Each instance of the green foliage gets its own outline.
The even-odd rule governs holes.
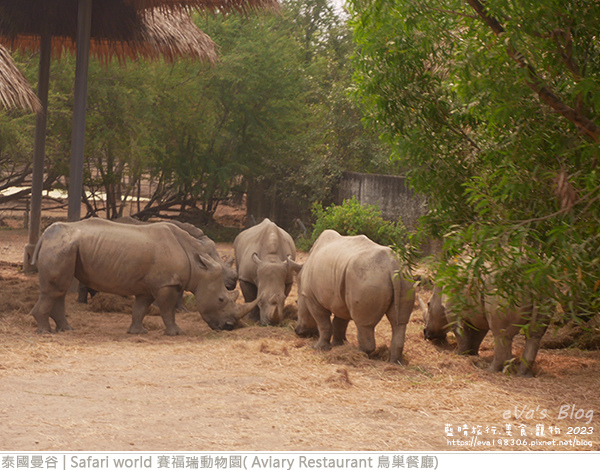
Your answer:
[[[394,223],[383,219],[380,210],[377,206],[363,205],[354,197],[345,201],[340,205],[332,205],[324,209],[320,203],[314,203],[312,211],[316,220],[310,240],[302,241],[299,248],[308,251],[322,232],[328,229],[334,230],[343,235],[353,236],[362,234],[378,244],[385,246],[390,246],[396,251],[403,248],[407,240],[407,232],[401,221]]]
[[[417,191],[426,195],[430,209],[425,229],[428,235],[444,238],[444,251],[437,264],[440,280],[457,294],[492,277],[492,290],[512,304],[531,294],[540,308],[566,315],[588,315],[600,311],[599,255],[600,198],[599,147],[600,135],[594,123],[598,120],[600,47],[596,39],[600,8],[597,3],[547,0],[521,3],[498,1],[481,2],[489,15],[483,17],[467,2],[431,0],[352,0],[354,37],[357,44],[355,84],[369,121],[394,147],[397,160],[409,171],[408,178]],[[494,19],[502,29],[502,35],[490,27]],[[582,122],[590,123],[583,133]]]

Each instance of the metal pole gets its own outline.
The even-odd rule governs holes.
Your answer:
[[[30,218],[28,243],[25,248],[23,270],[27,273],[34,272],[35,268],[31,263],[31,259],[40,234],[42,197],[44,170],[45,146],[47,122],[48,97],[51,55],[51,36],[48,31],[41,34],[37,93],[42,105],[42,110],[36,116],[33,162],[32,184],[30,208]]]
[[[73,119],[71,157],[68,203],[68,221],[76,221],[80,219],[83,182],[83,165],[85,138],[85,119],[90,41],[92,0],[79,0],[78,15],[77,50]]]

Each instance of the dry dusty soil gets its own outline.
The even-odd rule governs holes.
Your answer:
[[[313,340],[296,338],[291,320],[283,328],[249,325],[231,332],[212,332],[197,313],[177,314],[185,336],[165,337],[160,316],[146,317],[147,335],[128,335],[131,300],[104,296],[88,305],[77,304],[73,293],[67,299],[67,312],[74,332],[38,335],[30,311],[38,296],[37,275],[23,275],[22,260],[26,234],[22,229],[2,229],[0,237],[0,450],[20,451],[67,450],[159,451],[190,450],[341,451],[345,450],[406,451],[507,449],[516,450],[600,450],[600,352],[574,349],[541,350],[533,380],[488,373],[485,369],[492,359],[492,339],[486,339],[480,358],[458,357],[450,348],[440,349],[422,339],[422,311],[415,305],[405,348],[406,367],[385,362],[391,332],[385,318],[377,328],[378,351],[371,359],[357,351],[355,334],[349,329],[349,344],[325,353],[312,350]],[[474,435],[480,446],[458,446],[458,441],[471,441]],[[218,245],[223,255],[231,253],[231,245]],[[288,301],[293,311],[296,295],[294,290]]]

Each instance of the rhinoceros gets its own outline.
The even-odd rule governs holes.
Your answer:
[[[225,262],[220,256],[216,248],[216,244],[197,227],[189,223],[182,222],[175,220],[169,220],[164,222],[173,224],[185,231],[198,240],[205,248],[209,256],[222,265],[225,285],[228,290],[234,290],[237,284],[237,274],[236,270],[232,268],[233,262],[233,257],[229,257]],[[87,303],[88,293],[92,297],[97,294],[97,291],[88,287],[80,283],[78,291],[78,302],[83,303]],[[129,216],[125,216],[112,220],[115,222],[132,225],[147,225],[153,222],[146,222]],[[181,292],[178,299],[176,311],[187,311],[183,302],[183,292]]]
[[[315,349],[330,349],[332,336],[334,346],[343,344],[346,338],[346,331],[350,318],[356,323],[359,348],[370,355],[376,348],[374,329],[385,314],[393,327],[389,361],[393,363],[402,363],[406,329],[415,301],[415,294],[412,282],[404,279],[400,273],[401,268],[391,249],[377,244],[365,236],[343,236],[332,230],[325,230],[314,244],[298,276],[298,323],[295,331],[300,336],[309,336],[318,330],[319,338]],[[332,325],[331,316],[332,312],[334,316]]]
[[[426,340],[445,340],[447,332],[452,328],[457,339],[457,350],[458,354],[478,355],[480,345],[490,329],[494,338],[494,358],[488,369],[493,372],[502,371],[512,358],[512,340],[525,325],[527,330],[525,346],[518,370],[518,375],[533,377],[533,367],[541,340],[548,327],[550,317],[537,310],[531,299],[526,299],[518,306],[503,306],[497,296],[480,293],[472,301],[473,307],[461,312],[456,312],[449,300],[445,298],[442,288],[436,286],[427,305],[423,305],[425,322],[424,335]]]
[[[258,304],[258,309],[250,313],[250,318],[263,324],[279,324],[283,319],[284,304],[293,284],[294,273],[300,269],[300,265],[295,263],[296,253],[295,245],[291,236],[267,218],[260,223],[243,231],[234,239],[234,251],[240,287],[247,303],[254,300],[258,297],[263,298]]]
[[[135,296],[132,322],[128,332],[135,334],[146,332],[142,322],[150,304],[156,300],[166,328],[165,334],[174,336],[183,332],[175,322],[174,309],[179,295],[184,289],[195,293],[197,307],[203,319],[214,329],[233,329],[237,321],[255,307],[257,302],[239,306],[235,302],[236,296],[226,290],[223,277],[223,266],[209,256],[204,245],[184,231],[170,223],[157,223],[143,226],[127,225],[99,219],[89,219],[77,222],[52,224],[44,233],[36,246],[32,260],[39,272],[40,296],[31,313],[38,323],[38,332],[51,332],[49,316],[56,322],[56,331],[71,330],[65,315],[65,296],[74,277],[84,284],[96,290],[114,294]]]

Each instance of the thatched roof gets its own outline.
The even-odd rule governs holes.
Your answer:
[[[140,20],[138,25],[129,39],[123,42],[92,37],[90,47],[91,53],[102,60],[108,60],[115,57],[120,60],[127,57],[134,58],[139,56],[152,59],[160,56],[172,61],[177,57],[188,57],[213,63],[217,61],[217,46],[211,38],[196,26],[189,15],[182,11],[166,11],[154,10],[139,13]],[[20,35],[11,39],[3,38],[14,49],[33,52],[39,51],[39,37],[27,35]],[[72,51],[76,49],[75,41],[72,37],[54,36],[52,40],[53,56],[60,57],[64,51]]]
[[[124,15],[112,23],[120,28],[113,36],[95,35],[92,28],[91,52],[104,61],[115,56],[120,59],[127,57],[134,58],[138,56],[153,58],[160,56],[172,61],[178,56],[185,56],[214,63],[217,59],[217,47],[210,37],[200,30],[185,11],[177,10],[155,10],[132,11],[132,16]],[[12,48],[34,52],[39,50],[39,36],[34,33],[35,27],[22,34],[14,34],[17,26],[7,26],[0,17],[0,40]],[[76,49],[74,36],[61,34],[52,36],[52,48],[54,56],[60,56],[64,50],[71,51]],[[2,0],[0,0],[0,14],[2,13]],[[63,30],[57,26],[55,31]]]
[[[230,11],[245,12],[257,9],[270,8],[279,8],[278,0],[122,0],[127,4],[137,9],[166,8],[176,9],[183,8],[192,8],[202,10],[230,12]]]
[[[91,38],[112,43],[121,42],[126,43],[135,39],[136,33],[143,25],[145,11],[160,9],[166,11],[197,9],[213,11],[246,11],[263,7],[275,7],[278,0],[94,0],[92,4]],[[78,0],[0,0],[0,35],[4,43],[24,37],[38,37],[44,30],[54,37],[71,38],[74,43],[77,34]]]
[[[9,53],[4,47],[0,46],[0,104],[7,108],[17,107],[37,112],[41,111],[41,103],[31,88],[27,80],[18,69],[14,63]]]
[[[159,55],[173,61],[178,56],[186,56],[215,63],[217,59],[217,46],[210,37],[196,26],[189,15],[183,11],[161,11],[156,9],[144,12],[144,27],[139,31],[140,40],[136,42],[141,49],[142,45],[145,50],[139,50],[139,54],[148,57]]]

